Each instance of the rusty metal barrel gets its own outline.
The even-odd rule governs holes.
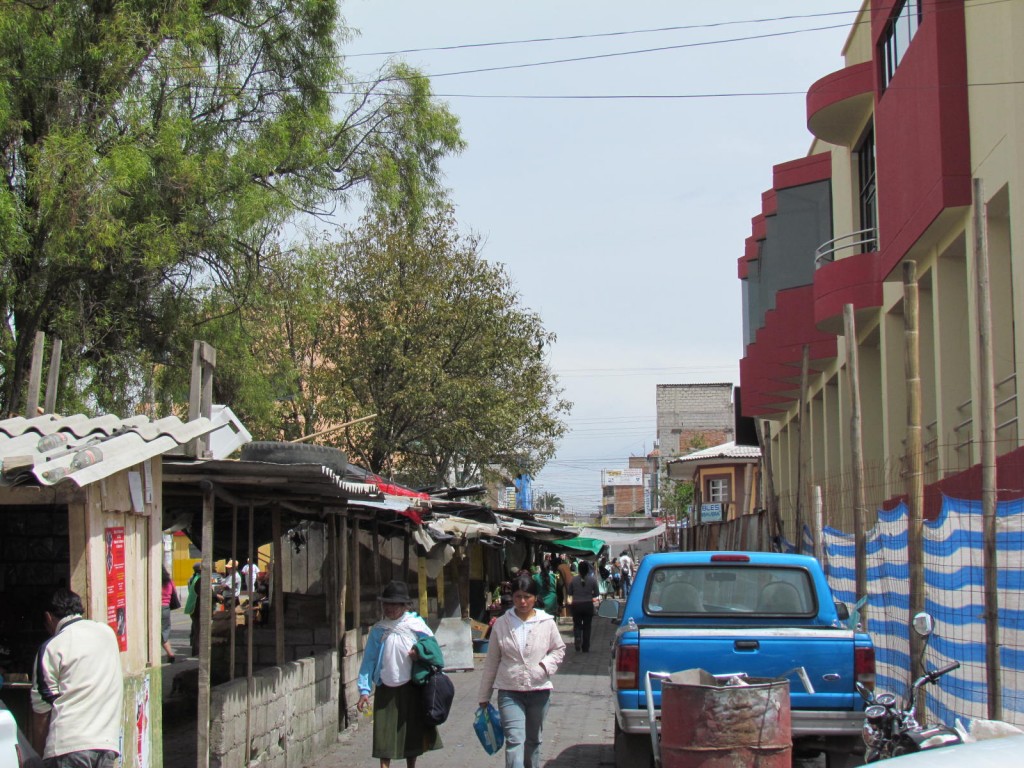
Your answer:
[[[788,680],[750,678],[747,685],[728,685],[713,683],[676,682],[674,676],[662,682],[661,707],[661,764],[666,768],[790,768],[792,756],[790,695]]]

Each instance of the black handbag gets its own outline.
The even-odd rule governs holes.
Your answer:
[[[422,697],[424,712],[424,723],[428,726],[435,727],[445,722],[450,714],[455,692],[453,683],[440,667],[435,667],[422,687]]]
[[[181,607],[180,599],[176,589],[171,592],[169,607],[172,611]]]

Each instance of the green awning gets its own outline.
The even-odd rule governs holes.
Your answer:
[[[579,536],[571,539],[563,539],[552,541],[553,544],[570,549],[578,550],[588,552],[594,555],[599,554],[605,545],[605,541],[596,538],[584,537]]]

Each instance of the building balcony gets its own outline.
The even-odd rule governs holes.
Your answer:
[[[840,146],[852,147],[872,110],[874,99],[874,71],[872,62],[868,61],[850,66],[827,75],[816,82],[809,88],[807,96],[807,125],[812,134],[821,140]]]
[[[829,334],[842,335],[844,331],[843,311],[845,304],[852,304],[856,313],[882,306],[883,284],[877,242],[877,235],[874,229],[858,231],[832,240],[818,248],[815,259],[816,268],[813,287],[814,323],[818,330]],[[862,251],[837,260],[836,253],[848,249],[858,249]]]

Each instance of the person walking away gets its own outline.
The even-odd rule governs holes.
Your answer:
[[[481,707],[487,707],[494,689],[498,691],[497,702],[505,738],[505,768],[542,768],[541,752],[543,725],[550,703],[553,676],[564,658],[565,644],[560,635],[555,618],[537,606],[538,582],[526,574],[514,579],[514,610],[501,615],[491,630],[488,651],[483,666],[478,699]]]
[[[623,600],[628,598],[634,571],[634,563],[627,550],[623,550],[620,554],[619,561],[621,576],[621,583]]]
[[[563,555],[560,559],[557,568],[559,583],[562,593],[562,597],[560,603],[560,615],[564,616],[568,616],[568,590],[574,576],[567,556]]]
[[[193,564],[193,573],[187,584],[187,590],[186,599],[183,610],[184,614],[189,616],[191,620],[190,635],[190,648],[191,656],[199,656],[199,619],[201,615],[201,601],[200,597],[201,581],[201,561]]]
[[[424,723],[421,689],[412,683],[413,665],[416,655],[413,647],[420,638],[434,636],[423,619],[408,609],[411,602],[407,585],[399,581],[392,581],[385,586],[379,599],[384,617],[371,628],[357,680],[359,695],[357,707],[360,712],[367,711],[371,690],[374,694],[372,756],[379,759],[381,768],[389,768],[392,759],[405,759],[409,768],[415,768],[416,758],[427,751],[439,749],[443,746],[437,728]]]
[[[243,578],[243,589],[248,593],[255,593],[257,580],[261,571],[257,562],[256,564],[250,556],[241,568],[241,574]]]
[[[51,636],[39,648],[34,665],[33,683],[30,695],[32,718],[32,746],[42,755],[48,768],[112,768],[120,753],[123,706],[123,679],[118,641],[114,632],[107,624],[84,618],[84,610],[80,597],[69,589],[59,589],[53,595],[44,613],[44,623]]]
[[[178,607],[176,589],[172,579],[167,569],[163,567],[161,577],[162,584],[161,595],[161,634],[162,646],[167,656],[168,663],[175,663],[175,656],[170,644],[171,622],[171,612],[173,608]]]
[[[537,606],[550,615],[555,616],[558,610],[557,589],[557,576],[551,571],[549,563],[545,560],[540,567],[540,571],[534,577],[538,584],[537,601]]]
[[[617,558],[613,558],[610,564],[611,578],[610,585],[613,597],[617,598],[621,597],[621,573]]]
[[[590,648],[591,625],[595,610],[594,601],[599,598],[599,591],[596,579],[590,569],[590,563],[581,560],[578,565],[578,574],[570,584],[569,593],[570,605],[573,622],[574,646],[576,651],[589,652]]]

